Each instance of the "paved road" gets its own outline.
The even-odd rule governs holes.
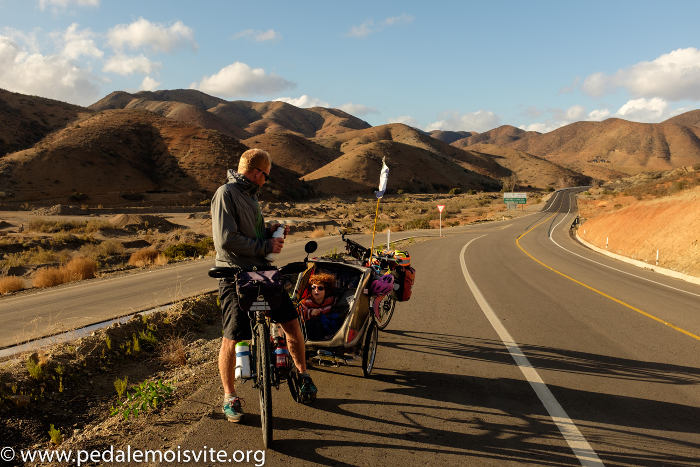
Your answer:
[[[128,274],[120,276],[80,282],[32,293],[19,295],[0,299],[0,348],[67,331],[171,303],[178,300],[216,289],[217,281],[208,277],[207,272],[214,260],[208,259],[174,264],[165,268]],[[288,244],[278,260],[280,264],[304,258],[303,243]],[[319,243],[319,253],[340,245],[340,240],[333,238],[323,238]]]
[[[501,465],[505,463],[545,465],[696,465],[700,456],[700,287],[645,271],[594,253],[572,241],[568,232],[575,210],[569,189],[554,196],[543,212],[508,221],[449,230],[447,237],[417,243],[410,248],[417,277],[412,300],[398,305],[392,324],[380,336],[375,370],[371,378],[363,378],[359,366],[313,369],[321,394],[313,408],[293,403],[285,389],[273,393],[276,443],[266,454],[266,465],[309,464],[358,465]],[[220,384],[215,376],[187,401],[192,413],[173,419],[172,424],[184,424],[175,440],[134,438],[133,447],[238,450],[261,450],[257,396],[248,385],[239,388],[249,414],[242,425],[234,425],[208,412],[219,405]]]
[[[357,364],[340,368],[315,368],[312,373],[322,393],[313,408],[293,404],[285,388],[273,393],[276,429],[274,447],[266,452],[266,465],[492,465],[515,464],[552,465],[696,465],[700,456],[700,351],[700,306],[700,287],[648,273],[581,248],[569,237],[568,228],[573,217],[570,193],[561,191],[548,205],[546,211],[508,222],[480,225],[449,232],[449,237],[418,243],[410,248],[417,276],[412,300],[399,305],[393,320],[380,337],[375,372],[366,379]],[[200,450],[204,446],[229,452],[261,449],[257,395],[247,384],[239,389],[249,414],[242,425],[233,425],[205,410],[219,411],[220,384],[215,377],[188,401],[191,413],[183,416],[186,435],[164,441],[138,436],[132,445]]]

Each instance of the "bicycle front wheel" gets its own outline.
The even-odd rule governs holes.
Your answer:
[[[261,323],[256,326],[256,361],[258,373],[258,385],[259,391],[261,427],[262,429],[264,447],[267,448],[273,439],[273,422],[271,392],[271,370],[270,347],[270,339],[269,328],[265,325]]]
[[[395,307],[396,301],[390,295],[386,295],[381,301],[378,305],[376,312],[373,308],[372,315],[378,329],[382,330],[387,327],[393,315]],[[375,300],[379,300],[376,297]]]

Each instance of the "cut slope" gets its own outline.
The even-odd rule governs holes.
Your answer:
[[[625,256],[654,264],[659,249],[659,266],[693,275],[700,276],[700,186],[693,189],[671,196],[649,201],[639,201],[616,211],[594,217],[584,222],[579,228],[579,235],[585,240],[604,249],[607,241],[609,251]]]

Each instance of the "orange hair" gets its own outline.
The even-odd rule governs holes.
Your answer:
[[[309,279],[309,285],[316,284],[321,284],[329,289],[333,289],[335,285],[335,277],[331,274],[325,273],[313,274]]]

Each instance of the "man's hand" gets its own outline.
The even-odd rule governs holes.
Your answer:
[[[284,242],[284,238],[271,238],[269,240],[271,247],[271,253],[280,253],[283,247]]]

